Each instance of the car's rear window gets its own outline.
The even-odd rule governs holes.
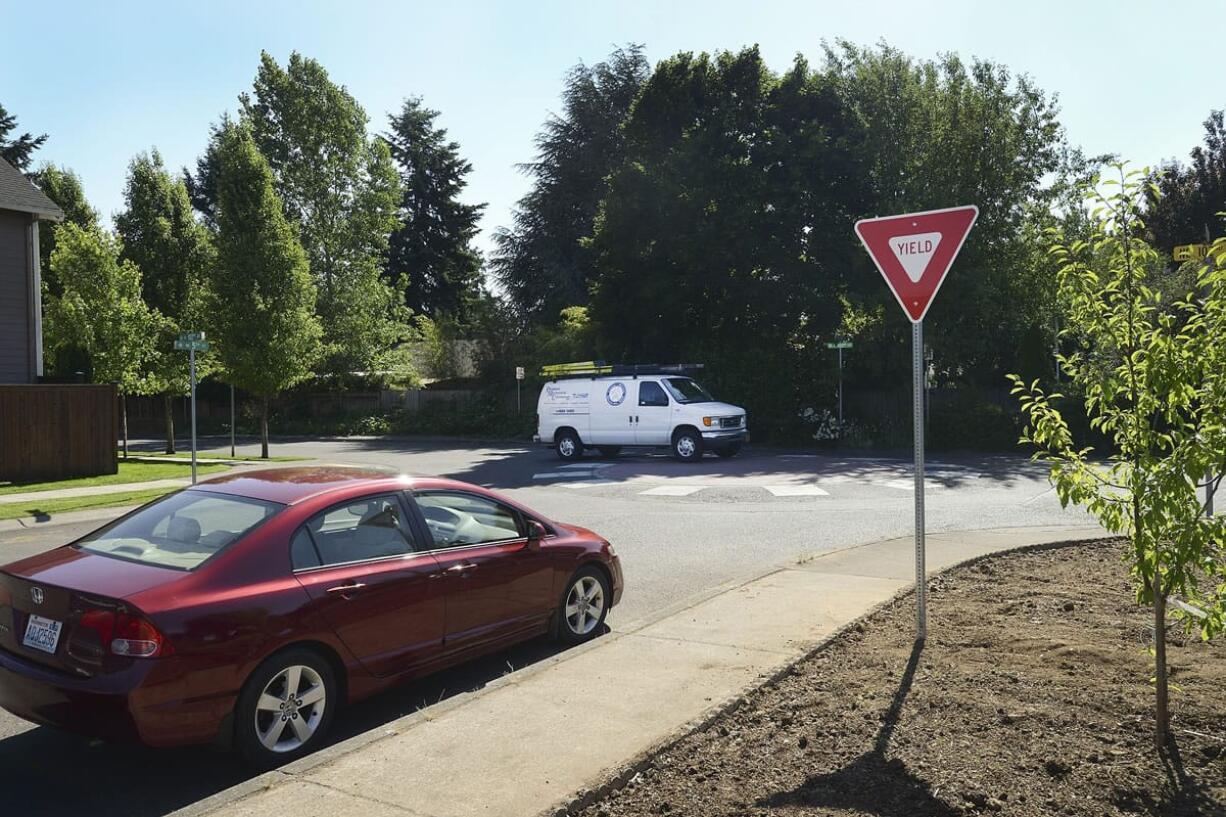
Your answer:
[[[284,506],[278,503],[242,497],[198,491],[183,491],[161,499],[79,540],[75,545],[86,551],[164,567],[191,570],[262,522],[274,515]]]

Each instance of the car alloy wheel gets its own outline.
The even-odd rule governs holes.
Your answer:
[[[568,582],[559,606],[555,623],[555,635],[564,643],[574,645],[590,639],[599,634],[607,614],[611,598],[611,590],[607,577],[598,567],[589,564],[579,569]]]
[[[702,445],[698,437],[693,432],[683,431],[678,433],[673,442],[673,452],[677,459],[688,462],[700,459],[702,455]]]
[[[556,444],[556,450],[558,455],[562,460],[571,461],[579,459],[583,455],[584,447],[576,433],[572,431],[564,431],[558,438]]]
[[[326,687],[321,676],[309,666],[294,665],[285,668],[269,681],[257,700],[254,716],[256,735],[265,749],[277,753],[293,752],[305,745],[316,732],[322,722],[327,705]]]

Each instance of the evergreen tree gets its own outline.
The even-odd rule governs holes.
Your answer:
[[[532,190],[517,203],[511,228],[500,229],[495,235],[496,251],[491,262],[493,272],[519,312],[538,323],[553,325],[564,307],[588,304],[590,284],[595,278],[594,256],[581,242],[591,234],[598,207],[607,189],[605,178],[622,163],[624,150],[621,127],[651,69],[640,45],[616,49],[607,60],[590,67],[579,63],[567,74],[562,96],[562,115],[548,118],[537,138],[537,160],[521,167],[533,180]]]
[[[484,204],[466,204],[459,201],[472,166],[460,156],[458,143],[447,140],[446,130],[434,124],[439,112],[426,108],[418,98],[405,99],[400,113],[389,116],[390,130],[383,135],[398,168],[403,189],[399,214],[402,225],[391,236],[386,269],[388,278],[405,291],[405,301],[409,308],[432,318],[449,316],[463,325],[469,321],[471,308],[481,289],[481,256],[472,246]]]
[[[18,169],[24,171],[28,168],[33,152],[42,146],[48,138],[47,134],[35,136],[28,132],[19,135],[9,136],[17,127],[16,116],[8,113],[4,106],[0,104],[0,157]]]
[[[273,174],[246,125],[231,125],[217,133],[217,263],[211,266],[208,286],[210,327],[217,357],[232,383],[260,398],[262,457],[268,458],[268,402],[280,392],[309,377],[320,350],[321,325],[315,314],[316,290],[305,253],[275,191]]]

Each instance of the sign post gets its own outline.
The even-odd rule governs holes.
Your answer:
[[[197,448],[196,425],[196,351],[208,351],[209,345],[205,338],[204,332],[190,332],[180,334],[174,343],[174,348],[178,350],[187,350],[189,354],[190,384],[191,452],[191,477],[193,486],[197,480]]]
[[[826,343],[826,349],[838,349],[838,419],[841,426],[844,420],[843,405],[843,350],[852,348],[852,341],[848,340],[841,340],[839,341]]]
[[[917,641],[925,641],[927,635],[924,493],[924,408],[925,364],[923,352],[923,319],[978,215],[978,209],[974,205],[862,220],[855,223],[855,231],[912,324],[915,545],[916,580],[916,619]]]
[[[517,413],[522,413],[521,390],[521,384],[525,377],[525,368],[517,365],[516,370],[517,394]]]

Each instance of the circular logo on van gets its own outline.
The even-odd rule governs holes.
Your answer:
[[[626,388],[624,384],[619,382],[615,382],[610,385],[606,392],[606,400],[612,406],[618,406],[623,402],[626,396]]]

